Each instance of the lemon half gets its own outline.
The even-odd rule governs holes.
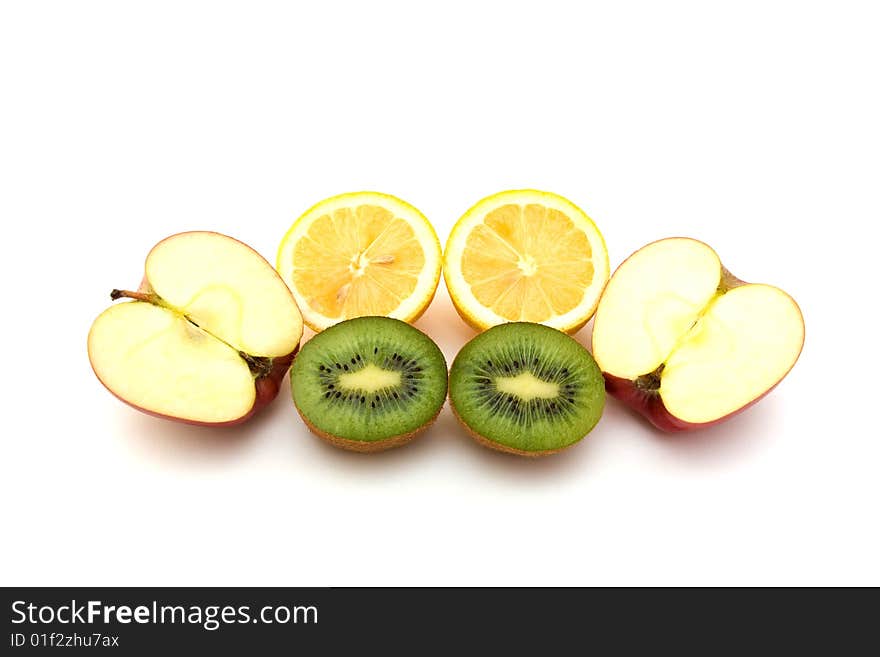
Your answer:
[[[277,255],[277,270],[290,288],[308,326],[317,332],[345,319],[370,315],[387,316],[411,322],[417,319],[431,302],[438,285],[441,267],[441,247],[435,231],[423,214],[413,206],[391,195],[375,192],[354,192],[331,197],[315,205],[294,222],[282,241]]]
[[[513,190],[498,193],[481,200],[460,218],[451,231],[444,254],[444,278],[455,307],[465,321],[480,330],[505,322],[522,321],[540,323],[571,333],[582,327],[594,314],[600,296],[609,276],[608,254],[603,237],[592,220],[572,202],[556,194],[534,190]]]

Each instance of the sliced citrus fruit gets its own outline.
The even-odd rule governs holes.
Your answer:
[[[401,199],[377,192],[356,192],[331,197],[315,205],[294,222],[282,241],[278,252],[277,269],[290,288],[302,312],[305,323],[316,332],[343,320],[372,315],[391,317],[411,322],[418,318],[430,303],[438,285],[441,266],[440,243],[433,228],[421,212]]]
[[[594,314],[601,293],[609,277],[608,255],[604,241],[595,224],[582,210],[566,199],[553,193],[533,190],[513,190],[499,193],[481,200],[459,219],[451,231],[444,254],[444,277],[454,305],[465,321],[480,330],[508,321],[524,321],[540,323],[568,332],[573,332],[582,327]]]

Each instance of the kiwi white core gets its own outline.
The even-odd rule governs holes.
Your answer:
[[[399,386],[401,382],[401,373],[397,371],[391,371],[383,369],[374,364],[370,363],[358,371],[345,373],[339,377],[339,385],[345,389],[362,391],[372,393],[387,388]]]
[[[796,303],[782,290],[765,284],[743,284],[728,290],[722,279],[722,267],[716,253],[707,244],[687,238],[671,238],[648,245],[627,259],[610,280],[598,308],[593,333],[593,355],[603,372],[631,381],[658,370],[661,364],[659,393],[667,410],[678,419],[697,424],[715,421],[747,405],[781,380],[797,360],[804,340],[803,318]]]
[[[544,381],[534,376],[531,372],[526,371],[512,377],[495,377],[495,386],[501,392],[513,395],[524,401],[529,401],[536,398],[551,399],[558,397],[559,393],[559,385],[556,383]]]

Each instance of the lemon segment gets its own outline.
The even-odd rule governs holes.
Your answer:
[[[504,322],[521,321],[540,323],[568,332],[574,332],[585,324],[594,314],[601,293],[609,277],[609,262],[604,240],[593,221],[579,208],[560,195],[534,190],[514,190],[499,193],[481,200],[459,219],[449,236],[444,255],[444,278],[454,304],[460,315],[475,328],[482,330]]]
[[[416,208],[396,197],[376,192],[357,192],[332,197],[317,204],[296,220],[283,239],[278,251],[277,270],[290,288],[302,312],[305,323],[316,332],[346,319],[370,315],[391,317],[411,322],[420,316],[432,299],[439,281],[442,260],[439,240],[432,226]]]

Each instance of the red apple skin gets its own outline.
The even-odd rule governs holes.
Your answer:
[[[294,358],[299,349],[299,344],[289,355],[273,358],[272,368],[267,375],[255,379],[256,394],[254,404],[248,412],[239,418],[225,422],[212,423],[193,420],[157,413],[134,404],[118,395],[104,383],[93,367],[93,372],[105,388],[118,399],[131,407],[148,415],[162,419],[166,419],[197,426],[221,427],[238,425],[250,419],[255,413],[275,399],[280,389],[280,385]]]
[[[606,392],[641,414],[645,417],[656,427],[661,430],[672,433],[685,432],[710,427],[722,422],[740,413],[758,402],[778,385],[779,381],[762,394],[742,407],[711,422],[703,423],[692,423],[684,421],[672,415],[666,408],[659,393],[642,390],[637,387],[633,381],[625,379],[603,372],[605,382]]]

